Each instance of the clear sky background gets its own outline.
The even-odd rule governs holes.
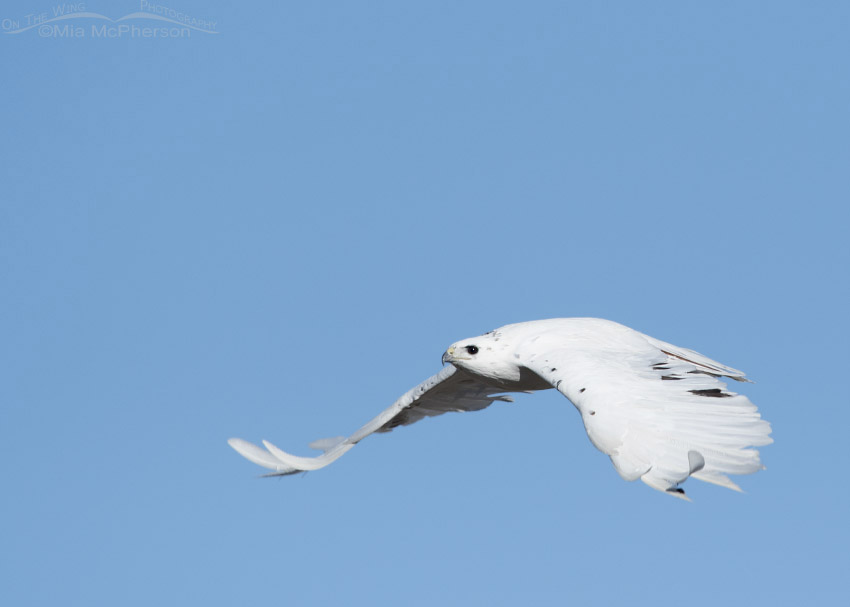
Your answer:
[[[96,37],[90,27],[113,23],[93,18],[66,20],[85,33],[72,39],[39,27],[11,35],[11,23],[54,8],[47,2],[3,2],[0,242],[0,496],[0,600],[7,605],[628,605],[837,604],[848,598],[848,488],[848,168],[850,164],[850,10],[846,2],[610,2],[181,2],[165,6],[214,23],[216,34],[193,29],[189,38]],[[593,448],[572,405],[549,391],[476,413],[448,415],[366,440],[328,470],[271,481],[227,446],[226,438],[266,439],[303,456],[311,439],[350,433],[439,367],[447,344],[512,322],[560,316],[607,317],[744,370],[757,383],[741,387],[773,425],[775,443],[761,450],[767,471],[739,479],[744,494],[689,480],[691,505],[619,478],[607,458]],[[140,10],[138,2],[91,0],[84,9],[116,19]],[[162,22],[132,18],[121,23],[161,28]]]

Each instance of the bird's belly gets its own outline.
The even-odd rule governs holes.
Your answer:
[[[552,384],[542,378],[537,374],[527,368],[521,367],[520,370],[519,379],[513,380],[488,376],[474,375],[478,380],[498,388],[509,392],[520,391],[539,391],[553,388]]]

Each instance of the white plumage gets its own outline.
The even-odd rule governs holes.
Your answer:
[[[281,475],[319,469],[335,461],[366,436],[447,412],[480,410],[499,400],[512,401],[504,392],[556,389],[569,399],[579,411],[592,444],[608,456],[623,479],[640,479],[653,488],[686,499],[680,484],[691,477],[740,491],[727,475],[751,474],[762,468],[756,447],[771,443],[769,422],[762,420],[755,406],[744,396],[727,390],[720,377],[746,383],[744,374],[693,351],[668,344],[611,321],[589,318],[573,318],[533,321],[509,325],[475,338],[462,340],[449,347],[442,360],[452,364],[403,395],[395,403],[349,437],[317,440],[309,446],[325,452],[317,457],[306,458],[292,455],[263,440],[266,450],[240,439],[229,439],[229,444],[246,458]]]

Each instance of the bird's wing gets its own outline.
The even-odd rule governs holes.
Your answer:
[[[549,382],[572,402],[579,411],[591,442],[610,457],[618,473],[626,480],[640,479],[653,488],[687,499],[679,485],[689,476],[740,491],[739,487],[728,478],[727,474],[750,474],[762,469],[758,451],[750,448],[769,444],[771,428],[747,397],[727,390],[721,376],[745,382],[744,374],[690,350],[679,348],[629,329],[613,338],[595,343],[590,340],[566,348],[562,342],[538,343],[519,353],[522,363]]]
[[[466,373],[450,365],[404,394],[396,402],[350,436],[316,440],[309,446],[325,451],[322,455],[315,457],[301,457],[288,454],[267,441],[263,441],[265,449],[238,438],[229,439],[229,445],[250,461],[274,471],[271,475],[285,475],[322,468],[333,462],[349,450],[362,439],[375,432],[388,432],[399,426],[411,424],[422,419],[452,411],[472,411],[484,409],[495,401],[512,401],[512,397],[502,394],[500,389],[482,383]]]

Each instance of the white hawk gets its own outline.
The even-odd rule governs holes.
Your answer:
[[[609,457],[623,480],[638,480],[669,495],[687,499],[680,485],[689,477],[741,491],[727,476],[753,473],[763,468],[756,447],[771,444],[770,427],[747,397],[728,390],[720,377],[747,383],[743,373],[693,351],[666,343],[614,322],[592,318],[562,318],[510,324],[480,336],[454,342],[443,355],[442,361],[450,365],[401,396],[396,402],[349,437],[317,440],[309,445],[324,452],[316,457],[296,457],[263,440],[265,449],[240,439],[229,439],[229,444],[248,460],[272,470],[272,477],[314,470],[329,465],[373,432],[388,432],[394,428],[451,411],[477,411],[497,401],[512,401],[504,392],[557,389],[579,410],[591,443]]]

